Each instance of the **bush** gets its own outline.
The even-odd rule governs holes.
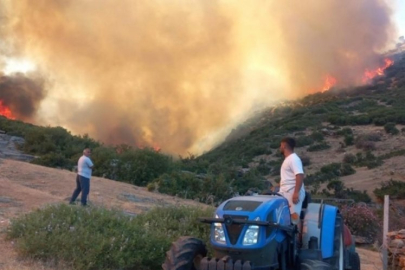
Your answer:
[[[304,155],[300,157],[300,158],[302,162],[302,164],[305,168],[305,166],[309,166],[311,163],[310,157],[308,156],[304,156]]]
[[[301,147],[313,144],[314,143],[314,139],[312,137],[308,136],[301,136],[296,138],[296,147]]]
[[[52,152],[47,154],[46,154],[36,158],[31,161],[31,163],[44,166],[51,167],[57,167],[66,169],[70,170],[74,167],[74,163],[67,159],[61,154],[59,153]]]
[[[253,180],[249,178],[248,180],[244,181],[243,179],[248,177],[253,172],[249,172],[233,182],[228,182],[223,174],[215,175],[211,174],[203,175],[199,175],[189,172],[173,172],[169,174],[164,174],[160,176],[152,182],[148,184],[148,190],[151,191],[157,189],[159,192],[187,199],[193,199],[205,203],[218,203],[231,197],[233,193],[239,191],[244,193],[250,187],[254,186],[261,187],[255,180],[259,179],[259,173],[256,174]]]
[[[309,147],[308,147],[307,151],[311,152],[325,150],[330,148],[331,146],[325,142],[321,143],[312,145]]]
[[[371,151],[367,151],[364,156],[363,153],[357,153],[356,156],[357,160],[355,164],[357,166],[361,167],[365,166],[370,169],[375,168],[382,165],[383,163],[383,159],[381,158],[379,158],[372,154]]]
[[[126,182],[136,185],[141,186],[146,186],[150,182],[156,178],[163,174],[171,171],[173,167],[173,162],[171,157],[162,154],[158,152],[153,149],[148,148],[132,150],[133,149],[129,148],[119,155],[119,159],[116,166],[117,175],[117,179]]]
[[[361,139],[357,139],[355,144],[356,148],[361,149],[367,151],[371,151],[376,149],[375,143],[372,141],[365,141]]]
[[[349,188],[345,191],[347,199],[352,199],[356,202],[360,202],[369,203],[371,202],[371,198],[367,193],[365,190],[361,191],[357,190],[354,190],[353,188]]]
[[[391,179],[390,181],[381,183],[381,187],[379,188],[374,189],[374,191],[373,191],[375,195],[378,199],[383,200],[385,194],[386,195],[390,195],[391,198],[396,199],[405,199],[405,182],[396,181]]]
[[[64,205],[54,205],[28,214],[13,220],[7,232],[7,238],[16,240],[16,249],[23,256],[59,263],[66,264],[74,269],[130,269],[149,270],[160,269],[166,253],[172,242],[182,235],[188,235],[201,238],[206,240],[209,235],[209,226],[198,223],[197,216],[212,216],[213,209],[197,207],[162,207],[154,209],[147,213],[134,218],[126,216],[119,212],[92,207],[87,208],[71,207]]]
[[[345,176],[353,174],[356,172],[348,163],[332,163],[327,165],[326,165],[321,168],[321,172],[325,174],[332,174],[336,176]]]
[[[349,135],[353,135],[353,132],[351,128],[344,128],[336,132],[337,135],[342,136]]]
[[[344,219],[345,223],[349,228],[352,234],[358,236],[364,237],[374,242],[376,240],[377,234],[381,226],[378,218],[376,214],[367,206],[362,204],[363,205],[347,206],[343,206],[341,209],[341,213]]]
[[[395,135],[399,134],[399,130],[396,127],[395,123],[389,122],[391,123],[386,123],[384,126],[384,130],[389,134]]]
[[[350,146],[354,144],[354,137],[351,135],[345,135],[344,138],[344,142],[346,146]]]
[[[323,141],[324,139],[324,135],[320,132],[313,132],[310,136],[312,139],[318,142]]]
[[[348,153],[346,154],[345,154],[343,159],[343,163],[354,164],[357,160],[356,156],[354,154]]]

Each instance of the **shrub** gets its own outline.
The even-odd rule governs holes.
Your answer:
[[[384,126],[384,130],[389,134],[395,135],[399,133],[399,131],[396,127],[395,123],[389,122],[391,123],[386,123]]]
[[[326,165],[321,168],[321,172],[325,174],[332,174],[336,176],[345,176],[353,174],[356,172],[348,163],[332,163],[327,165]]]
[[[300,157],[300,158],[302,162],[302,164],[304,167],[310,165],[311,163],[310,157],[308,156],[303,155],[303,156]]]
[[[128,182],[140,186],[145,186],[160,175],[171,171],[173,164],[171,157],[162,154],[152,149],[148,148],[132,150],[131,148],[125,150],[119,155],[119,159],[117,165],[117,178],[122,181]]]
[[[55,167],[64,168],[70,170],[73,168],[74,163],[64,157],[63,155],[59,153],[52,152],[47,154],[46,154],[36,158],[31,161],[31,163],[44,166],[51,167]]]
[[[351,135],[345,135],[344,138],[344,142],[346,146],[349,146],[354,144],[354,137]]]
[[[193,199],[205,203],[219,203],[231,197],[233,193],[239,191],[244,193],[249,188],[256,185],[259,189],[261,184],[259,174],[256,170],[252,170],[240,177],[237,177],[234,182],[228,181],[224,174],[215,175],[211,174],[203,175],[199,175],[189,172],[173,172],[169,174],[163,174],[149,184],[148,185],[148,190],[153,191],[157,189],[159,192],[187,199]],[[248,178],[254,173],[253,179]]]
[[[354,164],[357,160],[356,156],[354,154],[348,153],[344,155],[343,159],[343,163]]]
[[[308,147],[307,151],[311,152],[325,150],[330,148],[331,146],[325,142],[321,143],[312,145],[309,147]]]
[[[260,159],[259,163],[257,167],[258,172],[262,175],[267,175],[271,172],[271,168],[267,162],[263,159]]]
[[[296,147],[301,147],[313,144],[314,143],[314,139],[312,137],[308,136],[301,136],[296,138]]]
[[[360,202],[369,203],[371,202],[371,198],[367,193],[365,190],[361,191],[357,190],[355,190],[352,188],[348,188],[345,190],[346,196],[348,199],[352,199],[356,202]]]
[[[310,136],[312,139],[318,142],[323,141],[324,139],[324,135],[320,132],[313,132]]]
[[[389,195],[394,199],[405,199],[405,182],[396,181],[391,179],[390,181],[381,183],[381,187],[379,188],[374,189],[374,191],[373,191],[375,195],[378,199],[383,200],[384,196],[385,195]]]
[[[372,141],[374,142],[381,141],[382,134],[378,132],[372,132],[374,133],[370,133],[363,135],[362,136],[363,140]]]
[[[365,166],[370,169],[375,168],[382,165],[383,163],[383,159],[381,158],[379,158],[372,154],[371,151],[367,151],[364,156],[363,153],[357,153],[356,156],[357,160],[355,164],[357,166],[361,167]]]
[[[367,151],[371,151],[376,149],[375,143],[371,141],[367,141],[360,139],[356,139],[356,143],[355,144],[356,148],[361,149]]]
[[[372,241],[376,241],[377,234],[381,226],[380,222],[376,214],[372,210],[372,209],[363,204],[359,205],[349,206],[343,206],[341,209],[341,213],[344,219],[346,224],[349,228],[352,234],[358,236],[364,237]]]
[[[75,269],[130,269],[149,270],[160,269],[165,256],[165,252],[169,249],[171,242],[175,240],[181,235],[188,235],[204,239],[209,236],[209,226],[198,223],[197,216],[212,216],[213,209],[197,207],[162,207],[154,209],[147,213],[134,218],[126,216],[119,212],[93,207],[86,208],[72,207],[65,205],[54,205],[28,214],[13,220],[7,232],[7,238],[16,240],[17,251],[23,256],[59,263],[64,263]]]
[[[353,135],[353,132],[351,128],[344,128],[336,132],[337,135],[342,136],[349,135]]]
[[[332,195],[337,198],[345,198],[345,187],[342,181],[337,179],[330,181],[327,185],[327,189],[333,191],[333,193],[327,195]]]

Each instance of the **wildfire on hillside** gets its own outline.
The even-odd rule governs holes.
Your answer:
[[[0,100],[0,115],[5,117],[9,119],[15,120],[16,119],[12,112],[10,108],[4,105],[3,106],[3,102],[4,101]]]
[[[326,91],[333,87],[337,83],[337,79],[334,77],[328,74],[329,75],[326,75],[324,82],[323,89],[322,87],[322,92]]]
[[[394,61],[388,58],[384,58],[384,65],[372,70],[368,69],[365,70],[363,75],[362,82],[364,84],[369,82],[374,78],[377,76],[381,76],[384,75],[384,72],[386,69],[394,64]],[[327,74],[324,78],[323,86],[320,88],[311,91],[311,93],[322,92],[328,91],[329,90],[339,82],[336,78],[329,74]]]
[[[156,152],[160,152],[161,151],[161,147],[157,144],[155,143],[153,144],[153,148]]]
[[[363,83],[366,83],[373,79],[374,77],[384,75],[384,70],[388,68],[390,66],[394,64],[394,61],[388,58],[385,58],[384,61],[385,62],[384,66],[378,68],[373,70],[368,70],[368,69],[364,72],[363,79],[362,78]]]

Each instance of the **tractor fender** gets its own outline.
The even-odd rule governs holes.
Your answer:
[[[334,244],[334,234],[336,218],[338,211],[337,207],[331,205],[314,203],[309,203],[306,211],[305,216],[303,223],[303,238],[302,249],[309,249],[309,241],[312,237],[316,237],[318,241],[318,246],[321,250],[323,259],[331,258],[333,256]]]

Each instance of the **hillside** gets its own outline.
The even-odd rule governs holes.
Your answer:
[[[12,218],[45,206],[51,204],[67,203],[75,186],[75,173],[64,170],[49,168],[12,160],[0,159],[0,232],[4,232],[5,229],[9,224]],[[102,206],[121,210],[130,215],[134,215],[148,210],[155,206],[164,205],[197,205],[196,202],[189,200],[183,200],[173,197],[149,192],[144,188],[96,177],[94,177],[91,184],[90,203],[94,205]],[[0,233],[0,269],[13,270],[17,269],[22,270],[52,269],[41,263],[33,261],[20,261],[12,247],[12,243],[4,240],[4,234]]]
[[[268,181],[277,186],[279,170],[282,159],[278,152],[279,142],[283,136],[293,136],[297,141],[296,152],[303,158],[306,175],[305,183],[313,192],[322,196],[327,195],[322,191],[331,180],[342,181],[344,186],[349,189],[353,188],[359,192],[365,191],[375,201],[374,189],[380,187],[381,183],[391,180],[405,182],[405,170],[402,165],[405,160],[405,91],[405,54],[393,56],[396,63],[385,70],[385,75],[377,77],[367,85],[342,89],[332,89],[328,91],[307,96],[299,100],[283,102],[260,112],[240,125],[230,133],[225,142],[196,159],[201,163],[206,162],[210,164],[219,163],[234,167],[244,168],[243,171],[258,169],[264,181]],[[344,172],[347,168],[352,172]]]

